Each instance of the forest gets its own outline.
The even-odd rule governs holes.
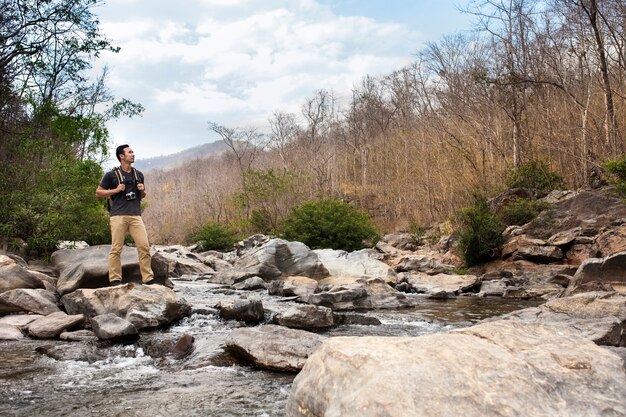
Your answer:
[[[217,134],[228,146],[230,152],[210,158],[190,160],[178,169],[148,171],[144,218],[152,243],[185,243],[206,223],[228,225],[242,235],[277,231],[294,206],[315,198],[331,198],[347,202],[369,214],[381,233],[431,225],[448,219],[478,193],[491,197],[504,189],[507,177],[530,163],[538,162],[564,178],[564,186],[577,190],[607,178],[605,162],[623,157],[626,114],[626,4],[621,0],[475,0],[464,10],[473,16],[472,30],[446,36],[412,52],[413,63],[383,76],[365,75],[346,99],[322,86],[302,101],[300,112],[289,113],[277,108],[264,127],[225,126],[214,120],[207,120],[207,133]],[[106,86],[106,69],[95,81],[85,75],[103,50],[118,51],[100,30],[93,8],[97,0],[6,1],[0,4],[0,202],[0,237],[5,248],[25,244],[43,250],[53,248],[57,240],[85,240],[92,244],[108,242],[106,209],[93,196],[110,144],[106,121],[142,113],[143,105],[112,97]]]

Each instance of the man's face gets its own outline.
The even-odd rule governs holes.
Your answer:
[[[124,149],[124,153],[120,155],[121,159],[122,160],[123,160],[130,163],[134,163],[135,159],[134,151],[129,147],[128,147]]]

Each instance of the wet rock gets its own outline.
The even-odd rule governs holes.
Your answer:
[[[62,297],[61,301],[68,313],[73,314],[80,313],[89,318],[108,313],[112,313],[130,322],[138,329],[162,327],[191,314],[191,307],[187,301],[169,288],[159,285],[136,285],[131,283],[119,286],[95,289],[80,289]]]
[[[57,288],[60,295],[64,295],[81,288],[94,288],[107,287],[109,283],[108,276],[108,256],[110,249],[110,245],[99,245],[83,249],[77,249],[73,250],[67,249],[54,252],[51,257],[51,261],[59,276]],[[123,282],[142,283],[136,248],[124,246],[121,255]],[[155,278],[159,283],[171,285],[166,276],[160,276],[155,273]]]
[[[324,338],[316,334],[301,330],[291,329],[274,325],[264,325],[252,328],[242,328],[234,330],[229,336],[226,342],[227,349],[238,357],[260,368],[288,372],[297,372],[303,367],[306,360],[321,344]]]
[[[86,329],[81,329],[83,330],[79,330],[68,332],[69,331],[63,332],[59,335],[60,339],[65,341],[88,342],[94,342],[98,340],[98,338],[94,332]]]
[[[605,258],[590,258],[583,262],[579,267],[566,291],[567,295],[587,290],[601,286],[607,288],[617,291],[626,291],[626,252],[621,252]]]
[[[58,361],[78,361],[90,363],[107,359],[109,355],[106,350],[102,349],[95,345],[90,343],[68,343],[61,345],[46,345],[37,347],[34,351]]]
[[[352,252],[348,252],[341,250],[325,249],[313,250],[318,257],[331,276],[354,277],[369,277],[382,278],[388,281],[396,281],[396,273],[390,266],[380,260],[380,254],[374,250],[370,249],[365,249]]]
[[[345,417],[392,416],[463,416],[467,417],[526,416],[587,416],[622,415],[626,413],[626,378],[619,356],[577,335],[542,326],[508,322],[482,324],[454,332],[413,337],[338,337],[327,340],[308,360],[304,368],[295,379],[287,404],[286,414],[292,417],[333,415]],[[490,398],[485,402],[485,392]]]
[[[29,312],[43,315],[47,315],[59,311],[57,295],[44,289],[13,289],[0,294],[0,314],[20,312]]]
[[[298,276],[291,276],[283,279],[282,291],[281,295],[289,297],[292,296],[296,296],[305,297],[313,294],[318,291],[318,282],[315,280],[310,278]]]
[[[253,291],[255,290],[266,289],[267,284],[264,280],[259,277],[255,276],[247,279],[241,282],[234,285],[233,286],[234,289],[241,290]]]
[[[480,290],[478,296],[484,297],[485,296],[503,296],[508,286],[508,282],[505,278],[501,280],[494,280],[484,281],[481,283]]]
[[[336,325],[363,325],[368,326],[372,325],[376,326],[381,324],[380,320],[375,317],[365,315],[361,314],[351,313],[333,313],[333,318]]]
[[[13,325],[5,323],[0,323],[0,340],[18,340],[24,338],[24,336],[22,332],[18,326]]]
[[[79,314],[69,315],[64,312],[56,312],[38,319],[29,324],[27,329],[29,334],[30,335],[37,338],[56,338],[64,331],[78,326],[82,326],[84,321],[84,314]]]
[[[264,318],[264,311],[261,299],[257,295],[252,295],[247,297],[242,297],[221,303],[220,303],[215,307],[219,310],[222,317],[227,320],[238,320],[243,321],[247,324],[256,324],[261,322]]]
[[[102,314],[91,318],[90,321],[94,332],[98,338],[106,340],[119,339],[138,336],[138,332],[134,325],[128,321],[123,319],[112,313]]]
[[[626,337],[622,336],[623,328],[626,324],[626,296],[617,293],[603,292],[588,292],[564,298],[554,299],[538,307],[520,310],[502,316],[496,320],[510,320],[525,323],[552,326],[556,328],[569,330],[581,337],[601,345],[617,346],[626,343]]]
[[[5,255],[0,255],[0,293],[20,288],[29,289],[45,288],[44,282],[41,280],[40,274],[33,272],[18,264],[12,259]]]
[[[316,329],[332,327],[334,323],[332,309],[324,307],[311,305],[303,305],[301,306],[294,306],[283,312],[278,314],[274,318],[274,323],[286,327],[300,329]]]
[[[176,359],[181,359],[189,355],[193,351],[194,347],[194,337],[189,334],[184,334],[178,341],[172,350],[171,355]]]
[[[409,284],[413,290],[413,292],[431,294],[439,293],[458,294],[469,291],[478,290],[480,283],[480,279],[474,275],[467,275],[445,274],[430,275],[423,273],[404,273],[401,279]]]

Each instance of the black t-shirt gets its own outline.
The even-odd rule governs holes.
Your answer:
[[[141,193],[137,188],[137,182],[144,183],[144,176],[140,171],[133,169],[129,173],[125,172],[121,169],[117,170],[122,174],[125,185],[125,190],[111,196],[112,203],[110,211],[110,216],[123,215],[130,215],[132,216],[141,215]],[[119,180],[114,170],[106,172],[100,183],[100,187],[109,190],[117,188],[119,184]],[[137,175],[135,178],[135,172]]]

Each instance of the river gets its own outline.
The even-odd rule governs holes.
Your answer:
[[[284,410],[294,375],[260,370],[237,364],[221,349],[229,332],[242,324],[232,321],[225,321],[210,312],[216,301],[238,296],[237,292],[201,281],[175,280],[175,290],[203,314],[196,313],[167,329],[144,333],[136,343],[110,345],[102,342],[70,342],[28,339],[20,341],[0,342],[0,416],[202,416],[239,417],[243,416],[272,417],[284,416]],[[412,309],[367,311],[359,313],[378,318],[382,326],[344,325],[320,333],[329,337],[377,335],[382,336],[416,336],[469,326],[482,319],[539,304],[535,302],[494,298],[463,297],[447,300],[432,300],[416,295],[418,306]],[[195,339],[193,352],[183,359],[175,359],[165,354],[176,340],[185,333],[193,335]],[[293,301],[282,302],[280,298],[266,296],[267,292],[261,293],[265,309],[279,311],[293,305]],[[52,359],[61,356],[66,360]]]

